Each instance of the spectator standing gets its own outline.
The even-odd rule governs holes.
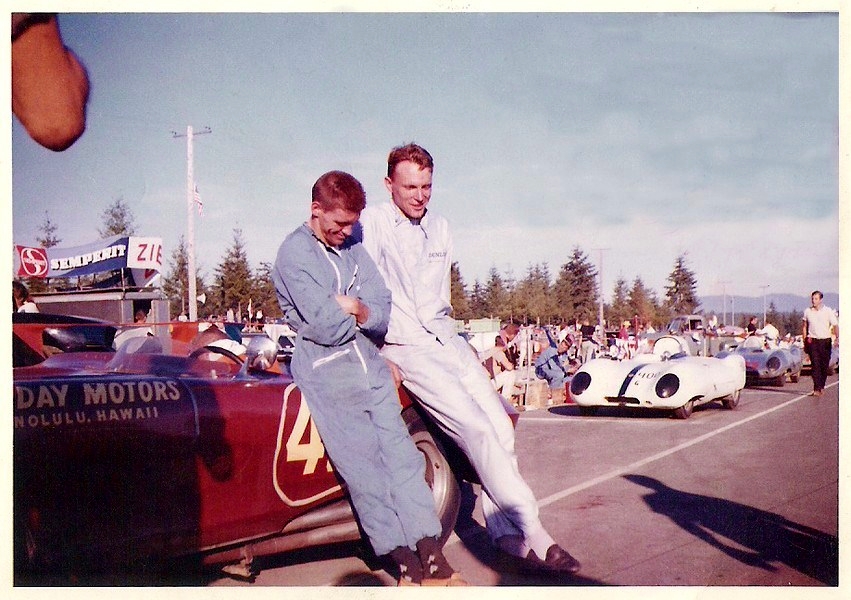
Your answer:
[[[631,358],[631,350],[629,342],[629,328],[631,324],[629,320],[623,320],[618,332],[617,344],[619,349],[618,354],[619,358]]]
[[[805,349],[810,356],[813,385],[812,396],[822,396],[829,369],[829,363],[834,337],[837,349],[839,345],[839,330],[838,319],[834,310],[823,304],[823,293],[817,290],[811,293],[812,306],[805,310],[803,317],[803,336]]]
[[[595,340],[595,327],[591,325],[588,319],[585,319],[580,327],[581,339],[580,350],[581,348],[581,362],[584,363],[594,358],[596,353],[597,347]]]
[[[746,328],[746,333],[748,336],[756,334],[758,327],[758,321],[756,316],[752,316],[749,321]]]

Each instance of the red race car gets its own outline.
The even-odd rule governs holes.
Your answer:
[[[305,404],[284,363],[277,362],[277,344],[266,336],[252,337],[243,356],[214,344],[189,351],[187,328],[197,334],[197,324],[174,323],[151,326],[151,333],[169,333],[136,337],[117,351],[110,350],[117,327],[102,322],[62,318],[51,324],[47,315],[14,315],[13,332],[16,366],[14,370],[14,571],[16,584],[66,583],[119,572],[118,583],[134,581],[139,573],[155,574],[165,568],[202,569],[208,565],[222,566],[228,573],[251,579],[256,573],[255,557],[362,538],[342,481],[336,475]],[[444,542],[454,527],[461,499],[455,472],[466,462],[418,412],[404,388],[400,388],[400,412],[426,463],[426,473],[443,526]]]

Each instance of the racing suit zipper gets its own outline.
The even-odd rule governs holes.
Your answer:
[[[350,349],[346,349],[340,350],[329,355],[318,359],[313,361],[312,365],[314,369],[333,361],[337,359],[350,353]]]
[[[366,362],[357,344],[356,339],[352,339],[352,343],[356,353],[361,363],[364,373],[367,374],[368,372]]]
[[[327,254],[327,252],[322,252],[334,270],[337,281],[337,291],[341,294],[348,295],[354,286],[358,274],[359,266],[355,263],[351,280],[346,289],[342,292],[342,279],[340,271],[336,264]],[[319,359],[313,362],[314,369],[349,353],[351,349],[344,349]],[[352,345],[357,355],[365,374],[368,373],[366,362],[361,351],[356,342],[356,339],[352,339]]]

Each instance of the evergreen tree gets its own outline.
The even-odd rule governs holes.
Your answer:
[[[558,278],[567,280],[562,285],[562,289],[570,289],[570,296],[564,306],[569,312],[568,320],[584,320],[595,321],[598,313],[598,296],[597,271],[586,255],[578,245],[573,250],[571,257],[567,263],[563,265]]]
[[[283,316],[276,294],[273,282],[272,283],[271,272],[273,267],[272,263],[262,261],[254,278],[252,298],[252,308],[254,312],[261,310],[266,320],[277,318]]]
[[[46,210],[44,220],[38,227],[40,234],[35,238],[40,247],[46,249],[57,246],[61,242],[61,238],[57,237],[56,233],[58,226],[52,222]],[[25,283],[31,293],[47,292],[49,288],[49,280],[41,277],[26,278]]]
[[[242,236],[242,230],[237,228],[233,230],[233,242],[226,252],[225,256],[215,271],[214,279],[208,299],[207,313],[225,315],[228,309],[233,309],[236,319],[240,320],[244,317],[248,307],[249,299],[253,304],[252,292],[254,292],[253,279]]]
[[[512,269],[509,267],[502,276],[502,280],[506,291],[506,299],[505,303],[499,311],[494,316],[499,317],[504,320],[516,320],[523,310],[519,299],[516,293],[516,289],[518,284],[517,280]]]
[[[481,317],[494,317],[504,319],[511,314],[509,302],[510,298],[509,289],[495,267],[492,267],[489,272],[489,277],[484,290],[483,297],[483,307],[486,313]]]
[[[118,235],[126,236],[130,236],[134,235],[136,230],[135,223],[135,218],[130,208],[124,201],[122,197],[119,197],[108,207],[103,211],[102,215],[103,229],[98,230],[100,236],[103,239]]]
[[[781,328],[781,316],[777,309],[775,304],[773,300],[769,304],[768,308],[766,312],[766,322],[762,324],[764,326],[768,323],[770,323],[777,327],[780,332]]]
[[[188,314],[189,309],[188,304],[188,252],[183,236],[181,236],[178,245],[172,252],[169,262],[169,270],[162,280],[162,291],[169,301],[170,312],[172,316],[183,314]],[[196,295],[206,295],[207,291],[202,278],[196,268]]]
[[[802,334],[802,328],[803,312],[801,311],[795,310],[790,312],[784,313],[778,323],[775,324],[782,335],[791,334],[793,337]]]
[[[461,320],[467,320],[471,318],[470,304],[467,295],[466,287],[457,262],[452,262],[450,274],[451,296],[451,304],[453,308],[453,318]]]
[[[660,322],[661,317],[658,312],[658,306],[654,294],[645,285],[640,277],[636,277],[630,290],[628,296],[628,302],[629,310],[633,318],[637,315],[641,324],[646,326],[652,324],[654,328],[658,329],[664,324]]]
[[[483,318],[488,316],[485,297],[485,289],[481,284],[477,278],[474,282],[469,298],[469,306],[471,317],[469,318]]]
[[[621,275],[616,282],[613,292],[612,301],[607,312],[609,321],[613,324],[619,324],[626,320],[632,321],[634,314],[630,309],[629,302],[629,290],[626,281]]]
[[[561,322],[574,323],[576,318],[573,308],[573,288],[567,262],[560,269],[559,274],[552,287],[552,294],[558,313],[558,317]]]
[[[558,319],[558,313],[554,298],[551,292],[549,271],[546,262],[529,266],[526,277],[515,286],[512,292],[513,299],[512,306],[514,316],[525,322],[530,322],[546,324]]]
[[[687,314],[694,313],[698,308],[700,303],[696,293],[697,281],[695,275],[686,265],[686,252],[676,258],[674,269],[667,279],[669,283],[666,287],[666,305],[676,314]]]

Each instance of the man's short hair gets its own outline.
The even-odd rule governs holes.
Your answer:
[[[422,147],[414,143],[410,143],[405,145],[394,148],[390,153],[388,157],[388,161],[387,176],[392,178],[396,165],[404,161],[410,161],[416,164],[422,169],[434,170],[434,164],[432,156]]]
[[[312,201],[318,203],[323,210],[332,210],[341,208],[350,212],[360,213],[366,205],[366,195],[362,185],[356,178],[345,172],[335,170],[323,174],[314,184],[312,190]]]
[[[821,299],[823,299],[823,295],[821,291],[817,290],[816,290],[812,292],[811,296],[819,295],[817,296]]]

